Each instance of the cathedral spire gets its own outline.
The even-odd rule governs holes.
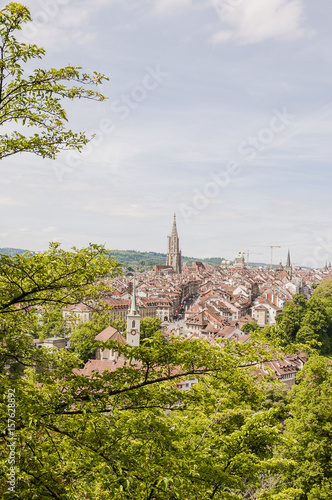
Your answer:
[[[290,251],[288,250],[287,260],[285,268],[285,271],[290,275],[288,276],[292,277],[292,268],[290,256]]]
[[[181,252],[179,248],[179,239],[177,230],[176,219],[176,214],[174,214],[174,217],[172,229],[171,236],[168,236],[168,250],[166,262],[166,265],[172,267],[175,273],[181,274]]]
[[[174,218],[172,230],[171,236],[174,237],[178,238],[177,228],[176,223],[176,214],[174,214]]]

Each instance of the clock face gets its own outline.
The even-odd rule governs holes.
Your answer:
[[[136,329],[131,329],[131,334],[134,335],[137,333]]]

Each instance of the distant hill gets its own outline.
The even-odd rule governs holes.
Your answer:
[[[154,252],[142,252],[131,250],[111,250],[111,254],[115,260],[121,263],[126,267],[133,267],[134,269],[141,268],[151,268],[157,265],[165,265],[166,261],[166,254]],[[191,257],[182,257],[182,261],[191,264],[196,261],[200,261],[212,265],[220,265],[222,260],[221,258],[217,258],[203,259]],[[30,251],[28,250],[13,248],[0,248],[0,254],[11,255],[17,254],[22,255]]]
[[[20,249],[14,248],[0,248],[0,254],[7,255],[13,255],[17,254],[22,255],[27,252],[32,252],[29,250]],[[32,253],[34,253],[33,251]]]
[[[124,251],[120,250],[111,250],[111,254],[116,261],[123,263],[126,268],[130,267],[134,269],[150,269],[157,265],[166,265],[166,253],[148,252],[142,252],[131,250]],[[182,257],[182,263],[186,262],[190,265],[196,261],[200,261],[204,263],[217,266],[221,264],[222,258],[215,258],[203,259],[191,257]]]
[[[133,250],[111,250],[111,254],[117,262],[121,263],[127,268],[132,268],[133,270],[142,271],[151,269],[156,265],[166,265],[166,253],[150,252],[141,252]],[[203,259],[199,258],[182,256],[182,263],[188,263],[190,266],[193,262],[198,261],[215,266],[221,265],[223,258],[215,257]],[[0,248],[0,254],[11,255],[17,254],[22,255],[30,250],[28,250],[13,248]],[[263,263],[255,263],[249,265],[258,266],[267,266]]]

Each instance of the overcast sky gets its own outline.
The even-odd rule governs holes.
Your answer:
[[[238,251],[252,250],[250,260],[269,261],[269,249],[263,245],[281,245],[274,252],[274,262],[285,261],[289,247],[293,263],[319,267],[332,259],[332,212],[331,193],[332,113],[331,28],[332,4],[327,0],[121,0],[26,0],[36,21],[21,34],[25,40],[43,46],[48,54],[36,67],[58,67],[70,64],[82,66],[85,70],[102,72],[111,79],[100,90],[110,98],[103,103],[82,101],[68,106],[70,128],[97,134],[95,141],[82,154],[64,153],[55,162],[24,154],[2,161],[0,202],[1,212],[0,246],[44,250],[51,240],[61,242],[65,248],[85,245],[90,242],[106,244],[108,248],[166,252],[174,211],[177,215],[180,244],[184,255],[199,257],[217,256],[233,259]]]

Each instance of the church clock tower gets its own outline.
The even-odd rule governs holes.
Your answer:
[[[131,305],[128,311],[127,316],[127,328],[126,341],[129,346],[134,347],[138,347],[140,344],[140,319],[139,310],[136,303],[135,278],[134,280]]]

